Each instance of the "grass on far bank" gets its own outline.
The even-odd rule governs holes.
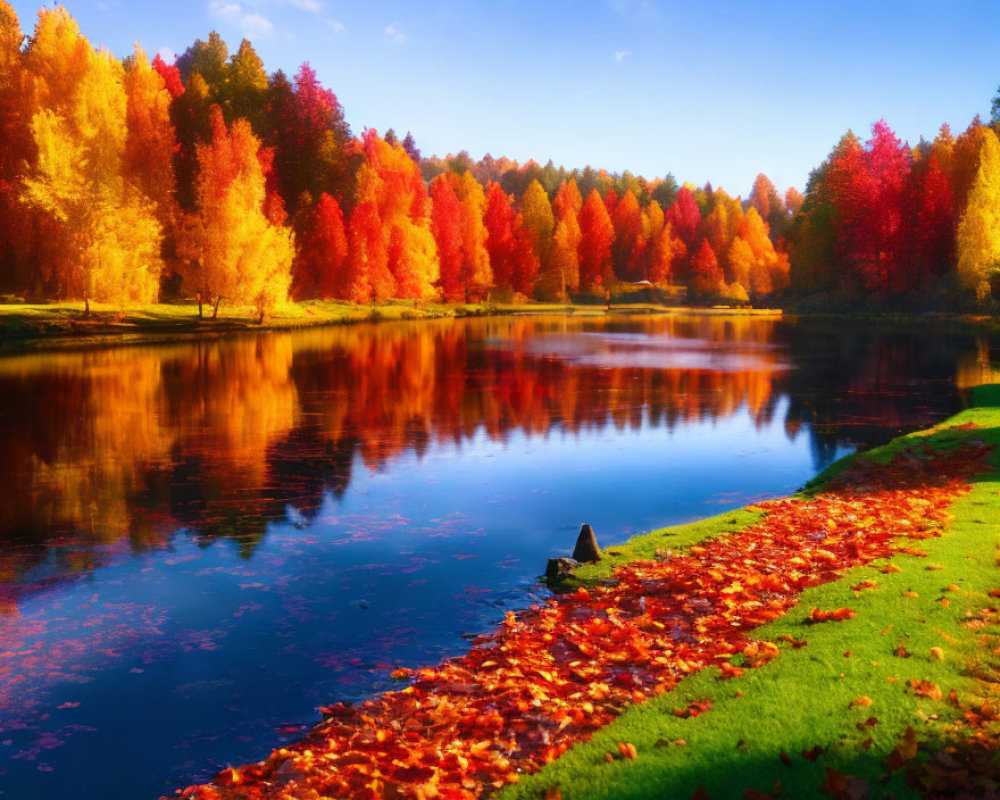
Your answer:
[[[680,683],[675,690],[627,710],[621,717],[538,773],[505,790],[503,800],[533,800],[558,786],[563,800],[689,798],[700,787],[709,798],[742,798],[748,789],[786,798],[839,796],[823,789],[827,767],[866,781],[871,797],[921,796],[905,779],[905,768],[889,773],[885,761],[912,727],[921,746],[917,762],[944,746],[950,724],[962,719],[963,711],[946,702],[952,688],[964,703],[997,702],[998,639],[985,646],[982,637],[1000,634],[995,617],[978,630],[962,624],[998,603],[988,593],[1000,587],[997,558],[1000,541],[1000,485],[996,473],[984,473],[973,482],[971,493],[952,506],[954,521],[943,537],[919,542],[927,557],[896,555],[891,560],[901,571],[883,575],[884,561],[850,571],[837,581],[808,589],[790,613],[754,632],[755,638],[779,642],[781,653],[776,659],[733,680],[719,680],[719,668],[707,668]],[[935,448],[948,448],[976,439],[997,446],[990,463],[1000,467],[1000,385],[975,389],[973,407],[930,430],[903,437],[865,455],[850,457],[819,476],[824,482],[862,456],[884,461],[918,439]],[[637,538],[619,548],[621,559],[650,555],[657,547],[689,545],[702,536],[714,536],[754,520],[746,510]],[[844,607],[858,611],[855,619],[812,626],[806,624],[810,609]],[[614,561],[608,559],[580,570],[576,580],[585,583],[607,576]],[[710,711],[693,718],[679,718],[673,711],[705,697],[714,703]],[[943,702],[915,695],[909,680],[929,681],[943,690]],[[638,759],[606,761],[606,753],[617,754],[619,741],[636,745]],[[865,580],[876,581],[878,588],[857,593],[850,588]],[[784,634],[809,643],[797,649],[779,640]],[[818,746],[822,753],[813,761],[805,753]],[[964,423],[974,423],[975,430],[955,430]],[[936,660],[931,648],[940,648],[945,658]]]
[[[194,300],[133,306],[123,312],[114,306],[92,303],[90,314],[85,314],[83,302],[39,303],[0,302],[0,343],[16,347],[58,346],[98,343],[127,343],[193,335],[210,335],[240,331],[287,330],[308,327],[380,321],[429,319],[455,317],[542,314],[570,314],[574,316],[601,316],[608,312],[603,304],[532,303],[478,303],[456,304],[399,300],[363,305],[331,300],[284,303],[260,324],[251,308],[220,304],[217,318],[213,318],[211,306],[205,305],[201,318]],[[651,303],[613,304],[612,313],[680,313],[747,316],[780,315],[780,311],[764,309],[708,309],[658,306]]]

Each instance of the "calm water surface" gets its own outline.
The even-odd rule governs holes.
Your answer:
[[[368,696],[388,687],[394,666],[428,664],[466,649],[466,637],[491,629],[507,608],[524,607],[545,594],[535,580],[549,556],[569,554],[581,521],[593,524],[604,546],[650,528],[700,517],[795,489],[836,457],[940,419],[961,407],[964,388],[991,378],[991,341],[920,326],[911,330],[867,329],[841,323],[795,325],[770,319],[678,318],[562,319],[529,318],[384,324],[173,345],[0,357],[0,797],[142,800],[206,778],[228,764],[254,760],[318,722],[317,705]]]

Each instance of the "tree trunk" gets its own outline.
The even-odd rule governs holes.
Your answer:
[[[90,315],[90,309],[89,298],[85,296],[85,310],[84,317],[89,319]]]
[[[201,318],[203,317],[203,303],[202,296],[201,292],[196,292],[196,297],[198,305],[198,317]]]
[[[212,319],[216,319],[217,317],[219,305],[221,302],[221,295],[216,300],[214,307]]]

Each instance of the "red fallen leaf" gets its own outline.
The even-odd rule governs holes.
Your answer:
[[[694,718],[711,709],[713,705],[711,699],[707,699],[691,702],[685,708],[673,710],[673,714],[678,717],[685,718]]]
[[[856,728],[859,730],[864,730],[876,726],[878,723],[878,719],[874,717],[870,717],[863,722],[861,722],[856,724]]]
[[[792,764],[792,760],[788,753],[782,748],[779,753],[779,758],[785,765],[790,767]]]
[[[734,666],[730,661],[724,661],[719,664],[721,672],[720,679],[735,678],[743,677],[744,669]]]
[[[840,621],[857,617],[857,612],[849,608],[843,607],[833,610],[823,610],[816,608],[812,608],[808,621],[813,624],[830,621]]]
[[[801,755],[808,760],[812,761],[816,761],[823,751],[823,748],[818,745],[808,750],[803,750]]]
[[[546,790],[542,800],[562,800],[561,790],[558,784],[551,787]]]
[[[872,699],[868,696],[860,696],[849,703],[849,708],[860,707],[870,707],[873,703]]]
[[[690,800],[712,800],[702,785],[698,785],[690,797]]]
[[[792,635],[785,634],[777,638],[781,641],[784,641],[790,644],[795,649],[799,649],[807,645],[807,640],[796,640]]]
[[[911,679],[909,682],[914,691],[914,695],[923,696],[935,701],[940,701],[943,695],[940,687],[926,680]]]

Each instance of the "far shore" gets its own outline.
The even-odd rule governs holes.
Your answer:
[[[583,317],[638,314],[761,317],[782,317],[782,309],[671,306],[637,303],[612,304],[609,310],[604,304],[527,303],[523,304],[454,304],[395,301],[371,305],[360,305],[335,301],[313,301],[287,304],[260,325],[250,309],[220,306],[218,318],[213,320],[210,307],[206,306],[204,316],[199,317],[196,302],[147,305],[129,309],[123,313],[111,306],[92,304],[90,314],[86,316],[82,302],[0,304],[0,353],[41,349],[156,343],[215,337],[242,332],[281,331],[346,324],[450,318],[541,315]]]
[[[388,321],[426,320],[452,318],[528,316],[602,317],[630,315],[823,320],[895,325],[915,323],[941,323],[964,326],[983,331],[996,331],[999,324],[996,317],[952,312],[849,312],[803,313],[775,308],[664,305],[652,303],[584,303],[483,303],[453,304],[396,300],[378,304],[362,305],[338,301],[289,302],[259,324],[250,308],[221,306],[216,319],[207,305],[201,318],[194,300],[132,307],[123,313],[112,306],[92,303],[89,315],[85,314],[83,302],[43,303],[0,303],[0,354],[26,351],[166,343],[265,331],[280,331]]]

